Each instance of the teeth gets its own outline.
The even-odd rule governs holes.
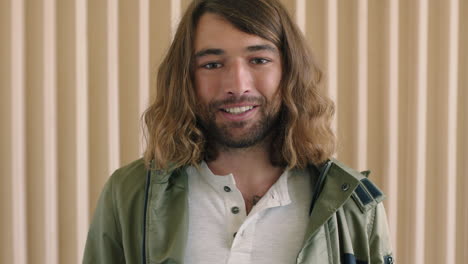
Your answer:
[[[227,108],[223,110],[225,111],[232,114],[239,114],[247,111],[253,109],[253,106],[243,106],[245,107],[241,107]]]

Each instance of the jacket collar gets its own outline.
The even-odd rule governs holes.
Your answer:
[[[309,224],[306,232],[305,243],[318,231],[319,227],[323,225],[350,197],[359,184],[360,177],[365,177],[334,159],[332,159],[329,169],[325,173],[324,178],[323,187],[319,188],[321,191],[318,195],[315,205],[311,214]],[[316,179],[316,184],[318,184]]]
[[[143,253],[145,263],[184,263],[184,254],[188,231],[188,205],[187,176],[184,167],[179,169],[167,170],[163,171],[159,170],[151,170],[147,193],[148,201],[145,217],[144,236],[145,239]]]
[[[180,188],[185,189],[187,188],[186,171],[187,166],[177,168],[169,165],[169,168],[162,170],[155,168],[155,163],[153,159],[150,164],[151,173],[151,177],[155,183],[160,184],[166,184],[171,186],[174,185]]]

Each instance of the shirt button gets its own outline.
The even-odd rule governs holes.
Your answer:
[[[224,186],[224,191],[227,192],[231,192],[231,188],[227,186]]]
[[[240,210],[239,207],[235,206],[231,208],[231,212],[234,214],[238,214]]]

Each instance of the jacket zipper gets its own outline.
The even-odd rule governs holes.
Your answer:
[[[145,264],[146,262],[146,220],[147,210],[149,195],[149,189],[151,181],[151,169],[149,169],[147,173],[145,189],[144,208],[143,226],[142,246],[142,263]]]

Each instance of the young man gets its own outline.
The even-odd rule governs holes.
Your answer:
[[[279,2],[275,0],[195,0],[186,11],[167,56],[159,69],[156,100],[144,115],[148,131],[148,146],[144,158],[116,171],[104,188],[89,233],[83,263],[205,263],[393,263],[388,236],[385,212],[381,203],[384,194],[364,176],[332,159],[335,141],[330,125],[334,106],[321,90],[321,72],[314,63],[301,34]]]

